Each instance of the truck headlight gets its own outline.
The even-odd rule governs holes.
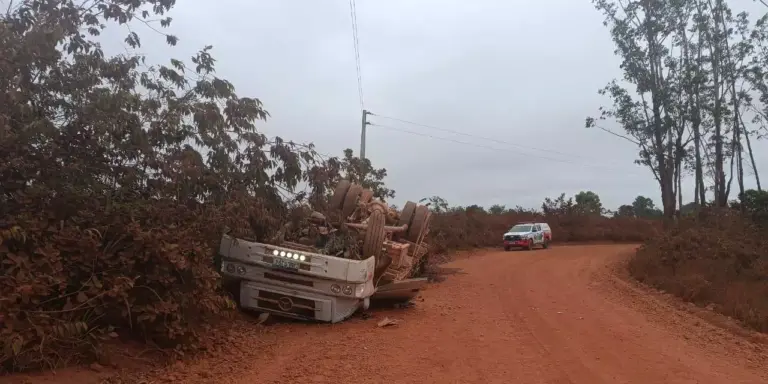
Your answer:
[[[246,268],[243,266],[237,266],[236,269],[237,274],[244,275],[246,272]]]
[[[227,264],[225,268],[226,272],[233,274],[235,273],[235,266],[232,264]]]
[[[351,286],[349,285],[345,285],[343,289],[343,293],[346,295],[351,295],[353,292],[353,290]]]
[[[340,291],[341,293],[341,287],[337,284],[332,284],[330,289],[333,293],[338,294]]]

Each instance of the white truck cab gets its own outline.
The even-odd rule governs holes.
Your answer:
[[[531,251],[535,246],[541,246],[546,249],[552,240],[552,232],[550,227],[547,223],[523,222],[515,225],[506,232],[503,236],[504,249],[507,251],[514,247],[524,248]]]
[[[364,260],[353,260],[304,251],[299,244],[289,248],[247,241],[224,235],[220,245],[219,253],[222,257],[221,272],[226,276],[240,280],[240,292],[239,299],[241,307],[258,311],[273,313],[286,317],[335,323],[350,317],[359,309],[366,310],[370,304],[370,298],[375,292],[373,279],[375,264],[374,256]]]

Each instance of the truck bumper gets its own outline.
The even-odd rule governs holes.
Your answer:
[[[515,241],[504,241],[504,246],[507,247],[526,247],[528,244],[529,240],[517,240]]]
[[[253,281],[242,280],[240,287],[240,303],[242,307],[290,318],[335,323],[346,319],[353,315],[356,311],[364,306],[366,300],[355,298],[345,298],[273,286]]]

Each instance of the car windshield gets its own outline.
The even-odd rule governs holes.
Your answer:
[[[530,225],[515,225],[508,231],[511,232],[531,232],[532,226]]]

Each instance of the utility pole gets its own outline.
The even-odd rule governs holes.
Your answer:
[[[363,108],[362,115],[361,140],[360,147],[360,158],[361,160],[365,159],[366,139],[366,127],[370,124],[367,120],[367,115],[372,114],[368,111]]]

